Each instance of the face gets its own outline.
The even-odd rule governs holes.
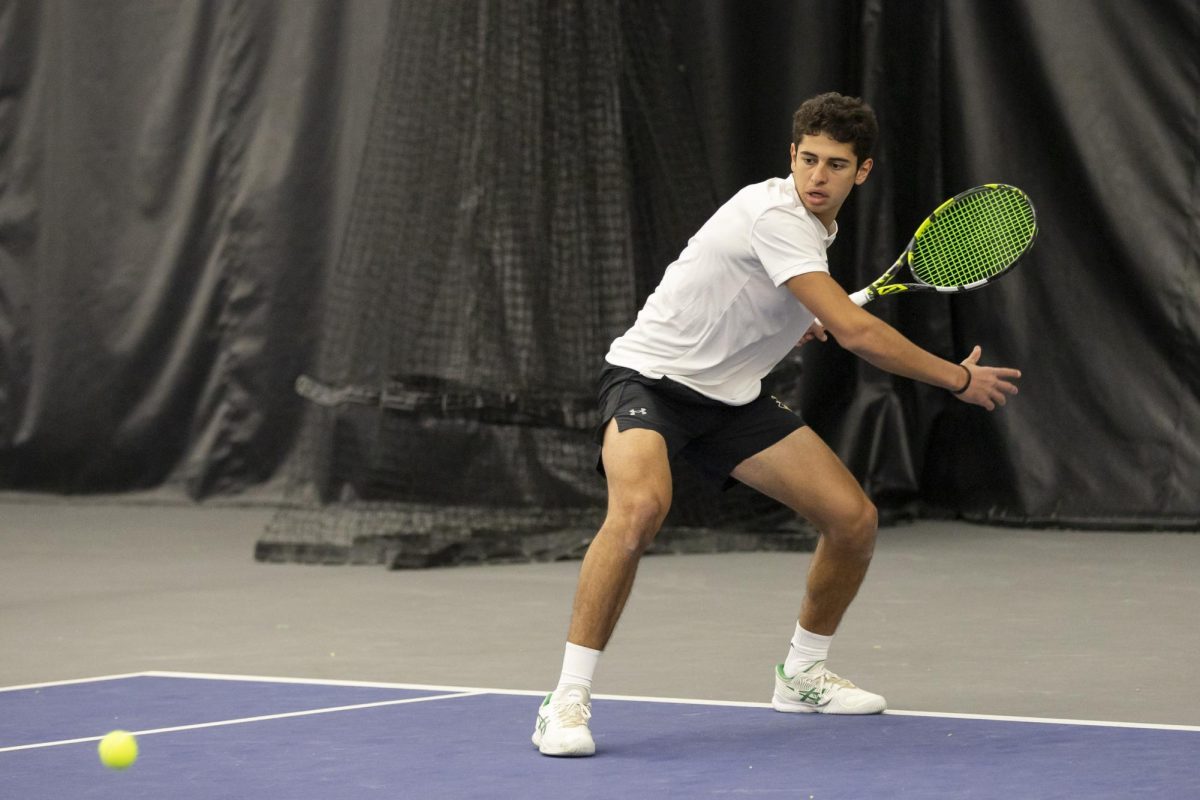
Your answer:
[[[812,135],[806,134],[799,143],[791,144],[791,167],[795,185],[804,207],[830,229],[841,207],[855,185],[863,184],[870,172],[874,162],[868,158],[859,165],[851,144],[837,141],[824,134]]]

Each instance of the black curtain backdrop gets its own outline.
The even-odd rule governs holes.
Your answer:
[[[722,201],[743,185],[786,173],[791,112],[803,98],[827,89],[863,96],[877,108],[883,132],[872,178],[850,199],[831,258],[835,277],[850,291],[876,277],[940,200],[976,183],[1000,181],[1022,186],[1037,203],[1041,229],[1036,247],[1013,275],[981,292],[953,298],[917,296],[880,301],[871,308],[923,346],[956,361],[980,343],[986,362],[1019,366],[1025,374],[1018,399],[991,415],[858,362],[832,343],[804,348],[801,392],[804,415],[849,464],[882,508],[906,511],[939,510],[998,523],[1195,529],[1200,521],[1200,9],[1194,0],[1129,3],[1122,0],[879,0],[715,2],[661,0],[650,45],[671,50],[685,87],[712,185],[704,204]],[[392,5],[381,0],[106,0],[102,3],[14,0],[0,4],[0,488],[88,494],[172,486],[193,499],[229,497],[269,483],[293,460],[305,405],[292,383],[314,363],[322,336],[322,300],[343,246],[377,93]],[[643,297],[666,265],[656,248],[634,241],[625,256]],[[648,160],[630,163],[629,186],[667,178]],[[465,0],[454,7],[496,17],[506,3]]]

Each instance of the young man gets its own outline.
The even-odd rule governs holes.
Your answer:
[[[867,572],[876,536],[876,510],[850,472],[800,417],[761,391],[761,380],[796,344],[833,335],[840,345],[882,370],[945,388],[961,400],[992,410],[1016,392],[1017,369],[982,367],[978,345],[960,365],[946,361],[914,345],[893,328],[856,305],[830,276],[825,252],[837,233],[836,217],[851,190],[869,177],[877,125],[872,109],[860,100],[831,93],[808,99],[795,113],[790,177],[744,187],[705,223],[665,274],[631,329],[612,343],[601,380],[601,463],[609,485],[607,519],[588,549],[581,568],[560,681],[539,710],[533,741],[546,756],[588,756],[596,750],[589,727],[591,682],[600,653],[607,644],[630,592],[640,557],[661,526],[672,500],[670,460],[681,454],[717,480],[735,479],[777,500],[812,522],[821,534],[811,562],[798,621],[785,662],[776,667],[772,705],[778,711],[841,714],[879,714],[886,706],[884,698],[859,688],[824,667],[832,636]]]

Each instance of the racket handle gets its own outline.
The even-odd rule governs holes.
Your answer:
[[[849,295],[849,298],[859,306],[864,306],[873,299],[868,289],[864,288]]]

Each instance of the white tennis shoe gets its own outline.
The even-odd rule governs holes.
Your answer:
[[[539,709],[532,741],[542,754],[550,756],[575,757],[590,756],[595,753],[595,744],[589,728],[591,714],[590,689],[576,685],[566,685],[547,695]]]
[[[791,713],[857,714],[876,714],[885,710],[886,704],[884,697],[858,688],[850,681],[840,677],[825,668],[823,661],[819,661],[793,676],[787,676],[782,664],[777,665],[775,672],[775,687],[771,705],[777,711]]]

